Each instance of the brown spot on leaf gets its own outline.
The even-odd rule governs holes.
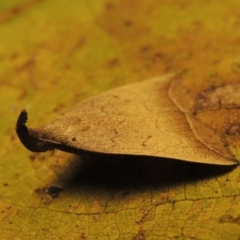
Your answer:
[[[153,58],[153,62],[158,62],[163,56],[163,54],[159,52],[158,52],[154,54]]]
[[[220,220],[220,223],[231,223],[240,224],[240,217],[239,215],[236,217],[231,216],[233,215],[227,214],[225,215],[223,215]]]
[[[100,215],[98,214],[94,214],[92,217],[94,221],[99,221],[100,217]]]
[[[144,142],[143,141],[143,146],[147,146],[148,144],[148,142],[152,137],[150,134]]]
[[[226,131],[226,134],[229,135],[234,135],[232,136],[240,135],[240,123],[233,123],[233,125],[232,123]]]
[[[19,57],[19,53],[16,52],[11,55],[11,60],[14,60],[18,58]]]
[[[53,110],[53,112],[57,112],[62,109],[65,105],[63,103],[59,103]]]
[[[18,98],[18,100],[20,100],[24,98],[28,95],[28,91],[26,89],[22,89],[21,93]]]
[[[106,4],[106,9],[108,9],[109,10],[114,8],[114,5],[110,2]]]
[[[69,70],[71,68],[70,64],[65,64],[64,67],[65,70]]]
[[[126,20],[124,23],[125,26],[127,27],[131,27],[133,24],[134,23],[130,20]]]
[[[120,63],[118,58],[113,58],[115,59],[112,59],[107,62],[107,66],[111,68],[114,67],[118,66]]]
[[[83,240],[87,239],[87,237],[85,233],[82,233],[80,237],[81,240]]]
[[[22,66],[17,69],[17,71],[21,71],[26,69],[30,69],[30,68],[34,67],[35,63],[35,60],[32,58],[31,58],[27,60]]]
[[[33,191],[38,194],[42,194],[45,193],[46,189],[44,188],[37,188]]]
[[[38,153],[33,153],[29,155],[29,159],[32,161],[36,160],[36,159],[38,155]]]
[[[20,14],[27,11],[28,10],[33,7],[40,2],[44,1],[42,0],[28,0],[30,1],[23,2],[23,3],[8,10],[4,11],[0,14],[0,22],[3,22],[8,20],[15,16],[15,15]]]
[[[140,52],[144,52],[142,53],[147,52],[150,50],[151,50],[151,46],[150,45],[146,45],[140,48]]]

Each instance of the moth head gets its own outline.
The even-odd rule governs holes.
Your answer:
[[[35,152],[43,152],[54,149],[54,144],[51,143],[40,138],[39,138],[38,134],[39,135],[37,131],[33,129],[30,129],[25,125],[27,121],[27,112],[24,110],[22,110],[18,118],[16,125],[16,131],[19,138],[23,145],[29,150]]]

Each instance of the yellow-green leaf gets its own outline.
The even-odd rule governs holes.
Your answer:
[[[51,1],[5,0],[0,2],[0,100],[1,106],[0,149],[0,239],[145,239],[149,240],[158,239],[239,239],[240,233],[239,215],[240,211],[239,181],[240,176],[238,167],[216,166],[170,161],[161,161],[151,158],[128,157],[84,156],[77,158],[72,155],[58,151],[39,154],[33,154],[23,148],[15,133],[15,122],[20,110],[25,109],[30,113],[29,126],[37,126],[48,122],[86,98],[116,87],[169,73],[184,72],[179,83],[184,86],[188,94],[182,96],[195,101],[190,110],[195,110],[196,118],[203,124],[208,124],[215,132],[219,131],[229,145],[227,149],[238,158],[237,113],[237,109],[225,107],[230,103],[225,101],[223,109],[213,118],[209,113],[214,113],[219,105],[209,106],[215,94],[223,96],[230,91],[235,94],[231,87],[239,82],[239,10],[240,4],[239,0],[219,1],[194,0],[190,1],[159,1],[155,0],[121,1],[112,0],[92,1],[66,0]],[[61,191],[57,197],[53,198],[51,192],[54,186]],[[224,111],[228,111],[229,120],[220,119]],[[181,100],[175,97],[176,104],[181,108]]]

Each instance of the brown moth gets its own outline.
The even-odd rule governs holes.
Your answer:
[[[24,109],[19,115],[16,126],[16,131],[21,141],[26,148],[32,151],[41,152],[56,149],[73,153],[81,153],[81,151],[85,151],[109,154],[152,156],[164,158],[170,158],[193,162],[223,165],[232,165],[237,163],[236,157],[228,151],[225,143],[220,141],[218,136],[213,134],[208,128],[204,128],[195,116],[195,114],[190,107],[184,107],[184,101],[189,105],[194,105],[193,100],[185,93],[183,88],[176,77],[172,75],[168,75],[137,83],[128,85],[114,89],[91,98],[84,101],[68,112],[62,115],[50,123],[37,128],[29,128],[25,125],[27,121],[27,113]],[[200,136],[195,127],[198,126],[203,135],[211,137],[210,141],[209,139]],[[194,120],[199,123],[194,125]]]

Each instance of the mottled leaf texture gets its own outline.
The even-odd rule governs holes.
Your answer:
[[[137,155],[162,157],[201,163],[228,165],[236,164],[237,160],[235,155],[228,148],[228,139],[221,133],[212,127],[211,122],[204,122],[208,115],[203,120],[198,116],[202,111],[211,107],[214,108],[222,99],[221,110],[228,116],[227,108],[231,105],[235,104],[235,100],[239,101],[232,92],[235,91],[231,86],[223,88],[215,89],[211,93],[204,92],[196,98],[192,97],[189,91],[182,85],[181,76],[168,75],[137,83],[128,85],[114,89],[84,101],[68,112],[59,117],[50,123],[37,128],[29,129],[25,125],[27,118],[27,113],[22,111],[17,122],[17,132],[22,143],[30,150],[40,152],[54,149],[58,149],[69,152],[78,153],[82,150],[86,151],[110,154]],[[219,111],[219,105],[213,112]],[[222,128],[226,129],[229,127],[223,125]],[[231,127],[228,132],[234,131]],[[213,121],[214,116],[210,115]]]
[[[27,147],[39,150],[61,147],[80,155],[75,155],[60,151],[49,151],[42,153],[31,153],[23,147],[15,133],[15,123],[22,108],[28,112],[28,123],[26,111],[22,113],[18,123],[18,132],[29,138],[26,126],[37,127],[50,122],[80,103],[81,112],[76,115],[82,120],[80,134],[68,139],[71,144],[76,144],[80,141],[92,151],[117,151],[117,143],[124,139],[126,150],[133,152],[133,136],[123,137],[123,127],[130,123],[130,119],[115,127],[119,132],[112,132],[112,138],[100,131],[113,128],[112,121],[118,122],[127,114],[142,126],[132,126],[135,133],[147,131],[141,139],[136,138],[136,146],[150,154],[156,152],[177,157],[174,153],[178,152],[179,159],[220,161],[231,164],[240,160],[239,124],[240,40],[239,22],[240,0],[217,1],[195,0],[188,1],[128,0],[81,0],[51,0],[0,0],[0,139],[0,240],[172,240],[240,240],[240,168],[235,165],[222,165],[202,164],[165,158],[134,155],[86,154],[78,149],[57,144],[56,139],[49,143],[34,137]],[[112,93],[103,92],[135,82],[141,83],[127,87],[128,93],[121,97],[133,99],[130,92],[136,95],[137,107],[132,109],[120,99],[106,102],[106,94],[110,97]],[[153,83],[140,81],[171,73],[183,73],[173,78],[168,77]],[[114,113],[107,124],[101,121],[114,104],[119,114]],[[164,139],[158,143],[159,148],[151,142],[157,134]],[[151,105],[157,91],[160,105]],[[99,119],[99,127],[92,123],[98,121],[88,116],[89,112]],[[148,113],[148,119],[138,118],[143,111]],[[60,127],[56,131],[64,135],[67,130]],[[82,101],[100,93],[104,93],[96,98]],[[94,136],[91,143],[89,138],[90,131]],[[121,110],[115,103],[122,103]]]

